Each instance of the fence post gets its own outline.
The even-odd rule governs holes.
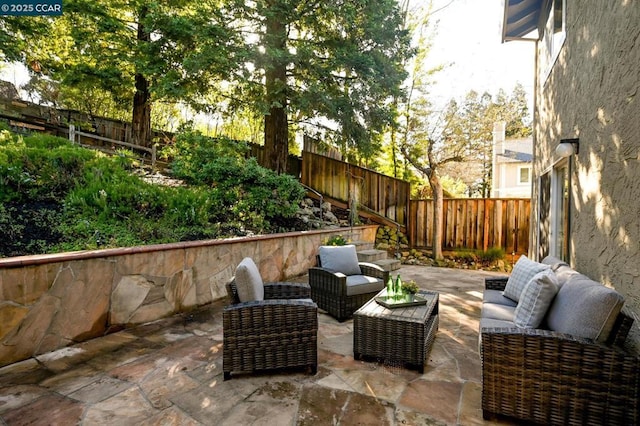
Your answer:
[[[152,165],[152,169],[155,169],[156,160],[157,152],[157,143],[154,143],[152,146],[152,160],[151,158]]]
[[[489,199],[484,199],[484,226],[483,233],[484,231],[483,240],[483,251],[487,251],[489,245],[490,229],[490,224],[489,220],[490,214],[489,209],[493,207],[493,203],[491,203]],[[493,215],[493,221],[495,227],[495,215]]]
[[[75,143],[75,126],[72,124],[70,124],[69,127],[69,140],[73,143]]]

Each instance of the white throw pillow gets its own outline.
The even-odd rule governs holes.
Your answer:
[[[504,296],[518,302],[521,294],[524,288],[533,277],[540,272],[547,270],[550,270],[550,266],[530,260],[525,256],[523,254],[516,263],[508,280],[503,293]]]
[[[554,272],[550,269],[538,273],[526,284],[520,296],[520,299],[514,313],[514,322],[518,327],[525,328],[538,328],[546,315],[552,302],[558,291],[557,279]]]
[[[264,300],[264,284],[258,269],[254,262],[250,257],[245,257],[237,267],[235,273],[235,281],[238,293],[238,297],[241,302],[254,301],[259,301]]]
[[[358,261],[355,245],[345,245],[343,246],[320,246],[319,251],[320,262],[322,267],[336,272],[340,272],[347,276],[354,275],[361,275],[361,270]]]

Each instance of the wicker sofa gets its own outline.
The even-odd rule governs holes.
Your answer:
[[[620,295],[580,274],[558,259],[548,257],[541,262],[553,272],[557,289],[539,327],[526,327],[516,325],[516,310],[523,299],[516,302],[504,296],[509,278],[491,278],[486,280],[480,327],[480,351],[482,363],[482,402],[483,416],[487,419],[500,415],[540,424],[640,424],[639,404],[640,362],[635,352],[625,348],[624,343],[634,319],[615,300],[623,300]],[[598,310],[607,312],[600,316]],[[609,302],[600,300],[607,297]]]
[[[247,262],[253,271],[253,280],[250,284],[258,289],[258,295],[243,294],[242,285],[238,286],[238,281],[246,280],[246,274],[241,273],[239,265],[234,278],[226,285],[229,303],[223,310],[223,366],[224,380],[230,379],[233,373],[290,368],[306,369],[311,375],[317,373],[317,339],[318,323],[317,306],[310,298],[310,289],[309,284],[282,282],[263,283],[257,274],[257,267],[246,259],[242,262]]]
[[[309,269],[309,284],[311,288],[311,298],[317,303],[318,307],[326,311],[340,322],[344,321],[352,317],[354,312],[376,295],[379,291],[383,289],[389,277],[389,272],[377,265],[370,263],[358,261],[355,246],[351,245],[343,246],[321,246],[316,257],[318,266]]]

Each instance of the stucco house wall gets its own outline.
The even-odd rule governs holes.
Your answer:
[[[640,3],[635,0],[602,1],[598,0],[565,0],[565,38],[551,69],[544,63],[549,44],[543,39],[537,43],[537,76],[534,115],[533,199],[538,201],[532,211],[531,253],[536,256],[541,241],[538,231],[540,224],[540,176],[560,161],[554,151],[560,139],[579,138],[579,152],[569,157],[568,260],[579,271],[616,289],[625,296],[625,306],[635,314],[636,322],[630,336],[637,347],[640,340],[640,44]]]

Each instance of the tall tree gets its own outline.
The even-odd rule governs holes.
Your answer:
[[[355,153],[362,157],[374,157],[384,127],[394,119],[390,102],[391,96],[400,94],[400,85],[404,78],[403,59],[410,54],[408,34],[402,27],[401,17],[395,0],[383,0],[375,2],[360,0],[342,0],[330,2],[317,0],[259,0],[252,2],[235,0],[232,8],[254,52],[252,60],[247,63],[247,78],[237,81],[235,88],[241,95],[234,95],[236,99],[250,100],[265,117],[265,146],[270,167],[280,172],[285,170],[288,150],[289,124],[292,120],[299,124],[332,130],[334,137],[347,155]]]
[[[63,85],[81,89],[101,89],[109,93],[117,103],[128,106],[131,113],[134,141],[141,145],[150,145],[151,110],[153,102],[168,101],[181,101],[199,109],[205,109],[204,96],[232,71],[241,51],[241,37],[228,27],[228,17],[222,15],[222,8],[218,1],[177,0],[159,1],[133,0],[69,0],[65,5],[64,14],[52,21],[53,29],[48,37],[39,37],[27,40],[29,47],[24,62],[39,63],[38,70]]]
[[[434,84],[434,76],[444,68],[441,64],[432,68],[426,68],[425,65],[431,49],[435,30],[432,23],[432,14],[439,10],[434,11],[432,2],[425,3],[420,2],[417,8],[409,7],[411,1],[407,0],[403,8],[405,15],[405,25],[412,33],[416,47],[416,55],[407,61],[406,67],[409,71],[408,78],[405,83],[406,87],[406,95],[400,99],[396,99],[395,105],[398,110],[398,126],[390,128],[390,143],[394,173],[394,177],[400,177],[404,179],[411,179],[412,172],[406,159],[401,163],[400,148],[407,144],[417,123],[416,117],[423,117],[431,112],[432,106],[429,100],[430,87]]]
[[[502,89],[494,96],[488,93],[479,94],[474,91],[468,92],[461,104],[452,100],[449,106],[450,110],[455,110],[455,114],[451,115],[446,137],[459,143],[468,143],[469,149],[464,162],[480,164],[480,176],[470,172],[468,166],[462,172],[466,177],[467,183],[474,181],[479,181],[478,190],[481,196],[487,198],[490,192],[492,175],[493,129],[494,123],[502,121],[506,123],[506,136],[513,138],[528,137],[531,133],[531,129],[525,91],[519,83],[509,96]]]
[[[403,155],[412,166],[427,177],[432,191],[434,202],[433,218],[432,251],[434,259],[442,258],[443,189],[441,181],[442,170],[453,163],[465,164],[464,173],[468,173],[468,162],[484,161],[485,168],[483,172],[484,182],[489,182],[491,172],[490,165],[493,123],[499,119],[511,124],[507,127],[512,135],[527,135],[530,131],[525,123],[527,110],[524,92],[516,88],[512,96],[507,98],[501,90],[495,100],[488,94],[479,95],[474,91],[469,92],[460,106],[454,99],[449,102],[444,112],[439,114],[431,112],[427,99],[423,96],[418,98],[407,114],[407,124],[402,149]]]
[[[456,113],[455,105],[450,105],[442,115],[435,114],[427,108],[425,98],[416,100],[405,138],[401,147],[405,159],[416,169],[427,177],[431,189],[434,202],[434,207],[432,217],[432,257],[437,260],[442,259],[442,242],[443,202],[444,196],[440,173],[443,166],[449,163],[463,161],[468,150],[468,145],[459,139],[452,139],[448,137],[450,124]]]
[[[290,61],[287,49],[288,27],[287,28],[292,5],[288,2],[281,2],[277,0],[267,0],[264,9],[265,26],[266,30],[263,36],[263,45],[265,50],[264,61],[265,91],[268,110],[265,116],[264,132],[267,166],[279,173],[286,172],[288,156],[288,129],[287,106],[288,101],[287,90],[287,67]]]
[[[406,8],[406,26],[412,30],[417,44],[416,55],[406,65],[410,71],[407,83],[407,96],[395,103],[399,111],[399,139],[396,135],[396,130],[392,127],[390,141],[395,174],[399,171],[397,149],[401,152],[404,159],[402,178],[408,179],[411,172],[409,165],[417,170],[427,178],[434,198],[432,246],[432,254],[435,260],[442,258],[442,211],[443,189],[439,173],[440,166],[449,162],[459,160],[459,154],[453,150],[446,150],[442,140],[435,135],[439,122],[433,122],[434,116],[429,98],[429,90],[434,81],[434,75],[443,69],[442,65],[430,69],[425,67],[434,33],[430,25],[433,12],[431,2],[410,15],[408,4]]]

